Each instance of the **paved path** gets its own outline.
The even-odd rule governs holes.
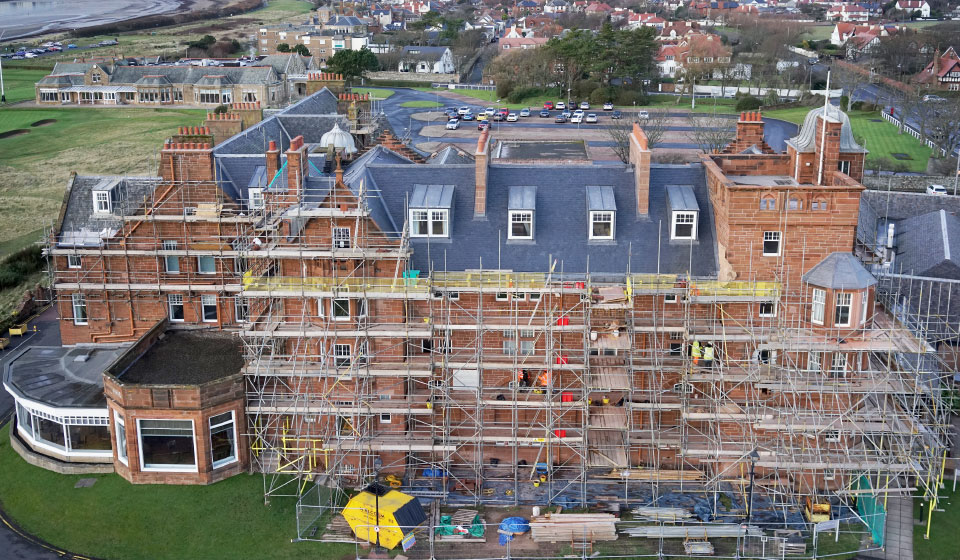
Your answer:
[[[885,545],[883,550],[870,551],[857,556],[858,559],[867,560],[913,560],[913,537],[914,531],[913,500],[909,497],[891,495],[887,501],[887,514],[885,526]]]

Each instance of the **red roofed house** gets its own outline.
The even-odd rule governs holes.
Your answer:
[[[911,13],[919,11],[922,18],[929,18],[931,14],[931,8],[929,4],[926,0],[898,0],[895,6],[897,10]]]
[[[949,47],[942,55],[938,51],[931,62],[919,73],[915,76],[913,81],[930,87],[952,91],[960,91],[960,59],[953,47]]]
[[[606,14],[612,11],[614,9],[612,7],[605,3],[592,2],[584,10],[585,13],[589,15],[601,15]]]
[[[507,52],[516,49],[526,50],[527,49],[534,49],[544,45],[550,40],[548,38],[526,37],[522,37],[518,38],[504,38],[499,41],[499,45],[502,52]]]
[[[826,13],[827,19],[848,22],[866,22],[869,18],[869,11],[865,8],[852,4],[844,4],[840,6],[834,6],[828,9]]]
[[[667,21],[652,13],[631,13],[627,19],[627,27],[630,29],[636,29],[647,26],[654,27],[661,30],[665,25]]]

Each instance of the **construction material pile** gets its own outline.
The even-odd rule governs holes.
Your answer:
[[[686,521],[693,517],[693,514],[684,508],[668,507],[658,507],[640,506],[632,510],[633,515],[637,518],[650,521],[658,521],[675,522]]]
[[[670,525],[638,526],[622,528],[620,532],[629,536],[634,537],[659,539],[666,538],[699,538],[742,537],[746,535],[757,537],[763,536],[762,530],[757,526],[752,525],[748,526],[737,524],[705,524],[703,525]]]
[[[618,538],[615,525],[617,517],[611,514],[601,513],[597,514],[548,514],[534,517],[530,522],[531,538],[536,542],[568,542],[575,539],[579,541],[612,541]]]

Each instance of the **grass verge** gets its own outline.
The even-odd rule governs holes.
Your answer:
[[[522,103],[511,103],[505,102],[497,103],[498,97],[496,91],[488,90],[468,90],[464,89],[452,90],[420,87],[413,90],[438,94],[442,99],[448,94],[455,94],[460,97],[466,97],[472,99],[463,101],[477,104],[514,109],[520,109],[527,107],[533,109],[542,107],[545,101],[557,102],[559,97],[546,95],[529,98]],[[616,105],[615,108],[624,110],[637,108],[689,109],[691,104],[689,96],[684,96],[679,99],[673,95],[651,95],[645,105],[629,106]],[[721,98],[697,99],[696,112],[714,112],[731,114],[736,112],[735,108],[736,100]],[[590,110],[600,110],[603,105],[595,104]]]
[[[67,181],[72,170],[83,174],[108,175],[112,174],[153,175],[157,173],[157,159],[161,142],[182,125],[196,125],[203,119],[204,110],[110,108],[100,109],[78,108],[23,109],[12,108],[0,111],[0,133],[13,130],[29,130],[25,134],[0,139],[0,173],[4,178],[0,186],[0,251],[7,249],[4,245],[49,225],[58,213]]]
[[[406,108],[435,108],[443,106],[443,104],[432,101],[417,100],[404,102],[399,106]]]
[[[958,556],[958,549],[956,539],[956,532],[960,524],[960,503],[952,504],[953,500],[960,496],[960,492],[951,491],[952,484],[948,480],[946,489],[941,490],[937,509],[942,511],[934,511],[929,540],[923,539],[926,531],[926,518],[923,519],[924,525],[914,527],[914,558],[926,560],[955,560]],[[921,502],[915,502],[915,510],[919,510]]]
[[[370,94],[371,98],[381,99],[385,99],[393,95],[395,91],[388,89],[360,87],[352,87],[350,91],[354,93],[365,94]]]
[[[922,173],[926,171],[928,160],[931,154],[931,150],[909,134],[899,134],[897,128],[883,119],[878,112],[851,111],[849,115],[852,129],[855,137],[864,144],[869,153],[867,157],[867,168],[872,169],[870,162],[880,158],[884,158],[894,163],[902,163],[908,171]],[[802,107],[762,112],[767,117],[776,118],[800,124],[811,108]],[[896,154],[907,154],[910,159],[897,159],[892,155]]]
[[[290,537],[295,532],[293,500],[286,498],[273,498],[269,507],[263,504],[262,480],[259,476],[242,474],[209,486],[132,485],[117,475],[60,475],[28,464],[10,447],[7,425],[0,434],[0,500],[8,514],[27,531],[55,545],[79,554],[128,560],[156,560],[194,558],[213,559],[255,558],[260,559],[342,559],[356,557],[354,545],[335,543],[290,543]],[[88,488],[73,488],[79,478],[97,478],[95,485]]]

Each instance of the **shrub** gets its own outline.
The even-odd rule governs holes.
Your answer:
[[[11,255],[0,264],[0,289],[6,289],[14,287],[20,284],[30,275],[42,269],[44,264],[41,248],[38,246],[30,246]]]
[[[589,102],[592,104],[601,104],[608,101],[612,101],[616,96],[616,91],[611,88],[606,88],[600,87],[589,93]]]
[[[600,87],[599,82],[587,80],[583,80],[574,83],[571,93],[573,96],[580,99],[589,97],[593,91]]]
[[[544,92],[541,88],[533,87],[528,87],[524,88],[516,88],[507,96],[507,100],[511,103],[522,103],[525,99],[536,97],[544,94]]]
[[[748,111],[755,110],[760,108],[762,104],[760,100],[753,96],[744,96],[737,101],[736,108],[737,111]]]
[[[514,83],[508,80],[501,80],[496,84],[497,90],[497,96],[502,99],[508,97],[514,88]]]
[[[638,105],[644,105],[647,100],[646,95],[641,91],[621,89],[617,93],[615,100],[615,104],[627,106],[635,104]]]
[[[855,110],[859,111],[864,110],[864,105],[866,104],[862,101],[855,101],[851,106],[852,110]],[[843,105],[843,101],[841,101],[842,106]]]

